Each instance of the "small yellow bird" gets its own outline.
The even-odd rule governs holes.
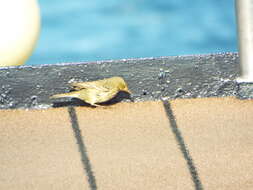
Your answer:
[[[92,105],[93,106],[100,106],[96,104],[99,103],[105,102],[111,99],[117,95],[119,91],[124,91],[130,94],[131,94],[126,83],[123,78],[119,77],[111,77],[113,78],[108,78],[101,80],[94,81],[88,82],[72,83],[70,84],[76,91],[71,92],[62,94],[57,94],[50,97],[50,98],[54,98],[71,97],[80,99]]]

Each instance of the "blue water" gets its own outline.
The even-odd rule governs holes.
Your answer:
[[[178,55],[193,54],[200,54],[220,52],[237,51],[234,2],[230,0],[208,0],[210,1],[196,0],[192,1],[186,0],[98,0],[39,0],[42,18],[42,31],[36,49],[27,64],[52,64],[62,62],[90,61],[114,59]]]

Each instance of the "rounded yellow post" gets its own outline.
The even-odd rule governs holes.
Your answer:
[[[32,53],[39,35],[40,27],[40,13],[38,4],[37,0],[0,0],[0,66],[15,66],[24,64],[29,57]]]

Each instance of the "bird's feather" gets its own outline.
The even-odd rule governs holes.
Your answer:
[[[70,85],[76,89],[76,90],[87,89],[95,89],[101,91],[106,91],[104,92],[108,91],[108,88],[106,88],[102,86],[101,85],[101,84],[93,82],[82,82],[80,83],[71,83]]]
[[[79,98],[80,94],[80,92],[78,91],[73,91],[73,92],[58,94],[56,94],[50,97],[52,99],[59,98],[70,97],[75,98]]]

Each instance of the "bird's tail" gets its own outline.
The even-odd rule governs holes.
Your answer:
[[[78,98],[80,94],[80,92],[78,91],[74,91],[72,92],[60,94],[57,94],[50,97],[51,99],[60,98],[67,97]]]

